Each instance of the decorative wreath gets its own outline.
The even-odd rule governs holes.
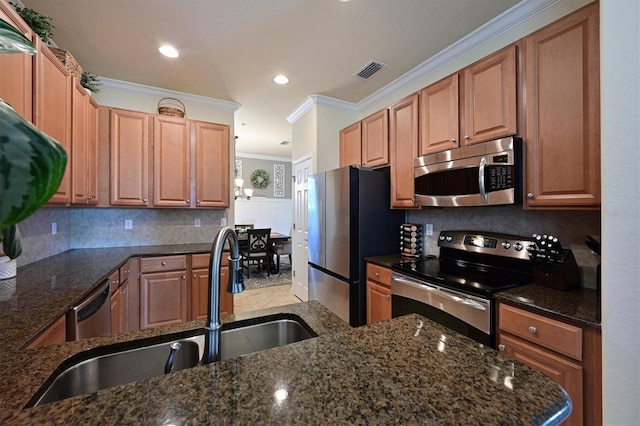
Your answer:
[[[258,189],[264,189],[268,186],[270,182],[270,178],[268,173],[263,169],[256,169],[252,174],[250,179],[253,186]]]

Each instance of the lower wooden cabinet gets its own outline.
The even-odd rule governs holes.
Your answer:
[[[187,321],[187,286],[186,255],[141,258],[140,263],[140,325],[141,329],[181,323]]]
[[[504,304],[498,304],[498,349],[507,355],[528,365],[547,375],[562,386],[570,396],[573,406],[572,414],[563,424],[568,425],[593,425],[602,424],[601,334],[599,330],[579,327]]]
[[[36,336],[25,348],[32,349],[55,344],[64,344],[66,341],[66,319],[64,315],[56,320],[48,327]]]
[[[208,271],[210,254],[194,254],[192,257],[192,270],[190,287],[191,295],[191,313],[190,320],[201,320],[207,318],[208,310],[209,270]],[[228,260],[228,253],[223,253],[221,261],[220,282],[221,287],[220,302],[220,314],[233,314],[233,294],[226,292],[229,271]]]
[[[391,270],[374,264],[367,264],[367,285],[366,289],[367,311],[367,324],[371,324],[377,322],[391,319],[391,291],[390,287],[391,281]]]

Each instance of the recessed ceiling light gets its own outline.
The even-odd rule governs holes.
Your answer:
[[[173,47],[169,45],[164,45],[159,48],[160,53],[167,57],[174,58],[178,57],[179,55],[178,51]]]
[[[273,81],[277,84],[283,85],[288,83],[289,81],[288,77],[287,77],[284,75],[278,75],[273,78]]]

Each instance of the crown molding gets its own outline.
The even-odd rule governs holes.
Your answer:
[[[335,109],[341,109],[350,112],[357,112],[357,108],[356,104],[338,99],[318,94],[308,96],[287,118],[287,120],[291,125],[315,105],[322,105],[331,107]]]
[[[104,77],[99,77],[103,88],[125,92],[133,94],[157,97],[174,97],[178,98],[184,102],[191,104],[231,111],[235,111],[241,107],[239,103],[232,101],[228,101],[182,92],[176,91],[150,86],[119,80],[112,79]]]
[[[405,74],[360,101],[356,104],[358,112],[364,110],[386,97],[410,85],[463,56],[484,45],[502,34],[550,8],[563,0],[522,0],[522,1],[456,42],[436,54]]]
[[[291,163],[291,157],[283,157],[258,154],[242,152],[236,152],[235,157],[236,159],[247,158],[264,160],[271,161],[286,162]]]

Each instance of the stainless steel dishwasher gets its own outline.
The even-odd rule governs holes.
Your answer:
[[[78,305],[71,308],[67,314],[67,341],[73,341],[91,337],[110,336],[111,332],[110,280],[106,280]]]

